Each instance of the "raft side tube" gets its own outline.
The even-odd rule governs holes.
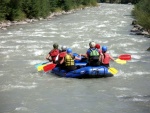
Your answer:
[[[57,67],[52,70],[52,74],[53,73],[57,75],[62,77],[73,78],[83,78],[81,77],[85,78],[87,77],[87,78],[91,77],[90,78],[107,77],[111,77],[114,75],[108,72],[108,68],[107,68],[103,66],[93,67],[89,66],[87,67],[83,67],[79,69],[73,71],[67,72],[64,70],[62,70],[58,67]]]

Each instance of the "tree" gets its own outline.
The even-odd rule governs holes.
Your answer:
[[[20,0],[19,1],[17,0],[10,0],[8,4],[9,9],[8,7],[9,11],[8,10],[9,14],[7,15],[6,16],[7,19],[10,20],[20,20],[25,18],[25,15],[23,11],[22,10],[22,2],[24,1]]]
[[[8,6],[9,0],[0,0],[0,20],[5,20],[7,15],[9,14],[9,7]]]

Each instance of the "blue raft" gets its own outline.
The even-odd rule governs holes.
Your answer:
[[[84,63],[78,63],[78,66],[81,66],[81,68],[74,70],[75,71],[66,72],[66,70],[64,70],[58,67],[56,67],[51,71],[52,73],[57,75],[61,77],[74,78],[96,78],[107,77],[111,77],[114,75],[112,74],[109,72],[108,73],[108,68],[107,68],[103,66],[98,66],[94,67],[92,66],[88,66],[82,67],[84,65]],[[77,63],[75,64],[77,65]],[[80,64],[82,65],[79,65]]]
[[[86,66],[87,62],[87,59],[83,57],[82,58],[81,60],[75,60],[75,64],[77,67],[77,69],[73,71],[67,72],[65,72],[67,71],[60,68],[61,67],[56,67],[51,71],[52,73],[57,75],[61,77],[74,78],[96,78],[107,77],[111,77],[114,75],[109,72],[107,67],[101,66],[94,66],[96,67],[90,66]],[[80,56],[76,53],[72,53],[76,56]]]

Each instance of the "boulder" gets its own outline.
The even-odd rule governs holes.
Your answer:
[[[146,50],[149,51],[150,51],[150,47]]]

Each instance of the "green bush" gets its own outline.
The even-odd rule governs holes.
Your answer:
[[[142,25],[144,28],[149,29],[150,29],[150,1],[148,0],[141,0],[137,5],[136,3],[134,10],[133,9],[133,14],[137,20],[138,24]]]
[[[12,20],[10,21],[17,20],[21,20],[25,18],[31,18],[29,19],[43,17],[45,18],[46,17],[52,12],[63,10],[68,11],[75,8],[85,6],[94,5],[92,6],[97,5],[97,0],[0,0],[0,20]]]
[[[5,20],[7,15],[9,14],[9,10],[8,3],[11,1],[7,0],[0,0],[0,21]]]

